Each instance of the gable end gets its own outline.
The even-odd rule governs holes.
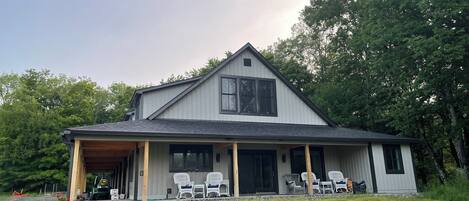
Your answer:
[[[274,67],[249,43],[248,43],[241,48],[232,55],[226,59],[208,74],[201,79],[197,82],[182,92],[166,104],[149,116],[148,119],[154,119],[156,118],[165,111],[174,105],[192,91],[209,79],[215,74],[223,68],[234,59],[238,57],[240,54],[246,50],[248,50],[280,80],[298,97],[310,108],[321,118],[330,126],[335,127],[338,125],[328,117],[313,103],[301,92],[295,87]]]

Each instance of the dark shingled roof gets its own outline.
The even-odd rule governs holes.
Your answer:
[[[328,126],[322,126],[295,124],[264,123],[244,122],[218,121],[184,120],[175,120],[163,119],[149,120],[145,119],[143,120],[127,121],[71,128],[67,129],[69,134],[96,134],[114,136],[114,135],[135,136],[154,136],[177,137],[217,138],[226,139],[244,139],[267,140],[282,140],[286,141],[293,140],[312,140],[324,142],[389,142],[410,143],[417,142],[416,139],[380,133],[345,128]]]

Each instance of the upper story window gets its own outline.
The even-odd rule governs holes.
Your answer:
[[[243,77],[221,76],[221,113],[236,114],[259,115],[273,116],[277,115],[276,97],[275,84],[275,80],[271,79],[253,78],[247,77]]]
[[[400,145],[383,145],[383,149],[384,157],[386,172],[388,174],[404,174],[404,170]]]
[[[250,67],[251,65],[251,59],[249,58],[244,58],[243,61],[244,66]]]
[[[221,96],[222,106],[221,110],[223,111],[227,111],[236,112],[237,110],[237,79],[233,78],[222,78],[221,82],[222,82]]]

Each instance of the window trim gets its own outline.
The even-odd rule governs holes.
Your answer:
[[[247,76],[224,75],[223,75],[219,75],[219,113],[222,114],[240,115],[257,116],[276,117],[278,116],[277,93],[276,87],[277,83],[276,84],[276,79],[268,78],[251,77]],[[258,83],[259,80],[269,81],[273,82],[273,94],[274,92],[273,98],[274,98],[273,102],[275,110],[274,113],[270,114],[262,114],[257,111],[256,113],[244,113],[240,112],[240,94],[239,85],[240,79],[250,79],[255,80],[256,98],[256,104],[257,110],[259,110],[259,106]],[[236,105],[237,109],[236,111],[232,111],[222,110],[222,78],[227,78],[236,79],[237,99]]]
[[[213,170],[213,145],[207,144],[170,144],[169,147],[169,171],[170,173],[181,172],[212,172]],[[178,148],[183,147],[185,148],[185,153],[187,153],[187,149],[196,150],[205,150],[207,147],[209,151],[208,162],[208,167],[204,168],[200,170],[187,168],[185,167],[181,169],[175,169],[173,166],[173,156],[174,150],[173,152],[171,146],[175,147],[174,146]],[[184,161],[183,161],[184,164],[186,162]],[[185,160],[185,156],[184,159]]]
[[[400,144],[382,144],[383,153],[383,157],[386,174],[405,174],[404,168],[402,155],[401,146]],[[386,150],[390,149],[390,148],[399,150],[398,151],[398,163],[401,167],[401,169],[393,170],[395,169],[388,169],[388,163],[386,159],[387,158],[386,154]]]

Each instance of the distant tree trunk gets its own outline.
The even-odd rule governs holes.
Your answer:
[[[444,163],[440,162],[441,156],[440,158],[436,150],[434,149],[430,141],[427,139],[426,134],[424,127],[424,126],[419,123],[416,124],[418,125],[416,125],[424,141],[425,147],[425,148],[428,152],[433,164],[435,169],[437,172],[440,182],[444,184],[447,183],[447,176],[445,171],[444,170]]]
[[[463,132],[465,145],[465,152],[466,156],[465,160],[465,164],[464,164],[466,168],[469,167],[469,155],[468,157],[469,153],[469,129],[466,127]],[[469,180],[469,173],[467,176]]]
[[[464,141],[465,135],[463,131],[463,129],[459,129],[457,123],[458,121],[454,106],[448,103],[448,107],[451,124],[451,130],[450,128],[451,134],[452,139],[453,137],[453,143],[454,143],[459,162],[458,163],[460,164],[466,175],[466,177],[469,177],[469,168],[467,164],[465,143]]]
[[[452,156],[455,161],[456,165],[458,168],[462,168],[463,167],[460,161],[458,156],[457,151],[454,144],[452,139],[448,139],[449,144],[450,152]]]
[[[439,160],[438,154],[429,143],[426,143],[426,147],[434,164],[435,169],[437,172],[441,183],[445,184],[446,182],[447,184],[447,176],[445,171],[444,170],[444,166],[443,164],[438,162]]]
[[[423,187],[424,186],[426,186],[428,182],[428,171],[426,166],[425,165],[421,165],[413,164],[418,166],[416,168],[417,172],[415,173],[417,176],[417,178],[421,179]],[[416,158],[419,164],[420,163],[425,164],[424,150],[420,149],[417,148],[416,150],[415,148]],[[417,146],[420,148],[423,148],[419,146]]]

